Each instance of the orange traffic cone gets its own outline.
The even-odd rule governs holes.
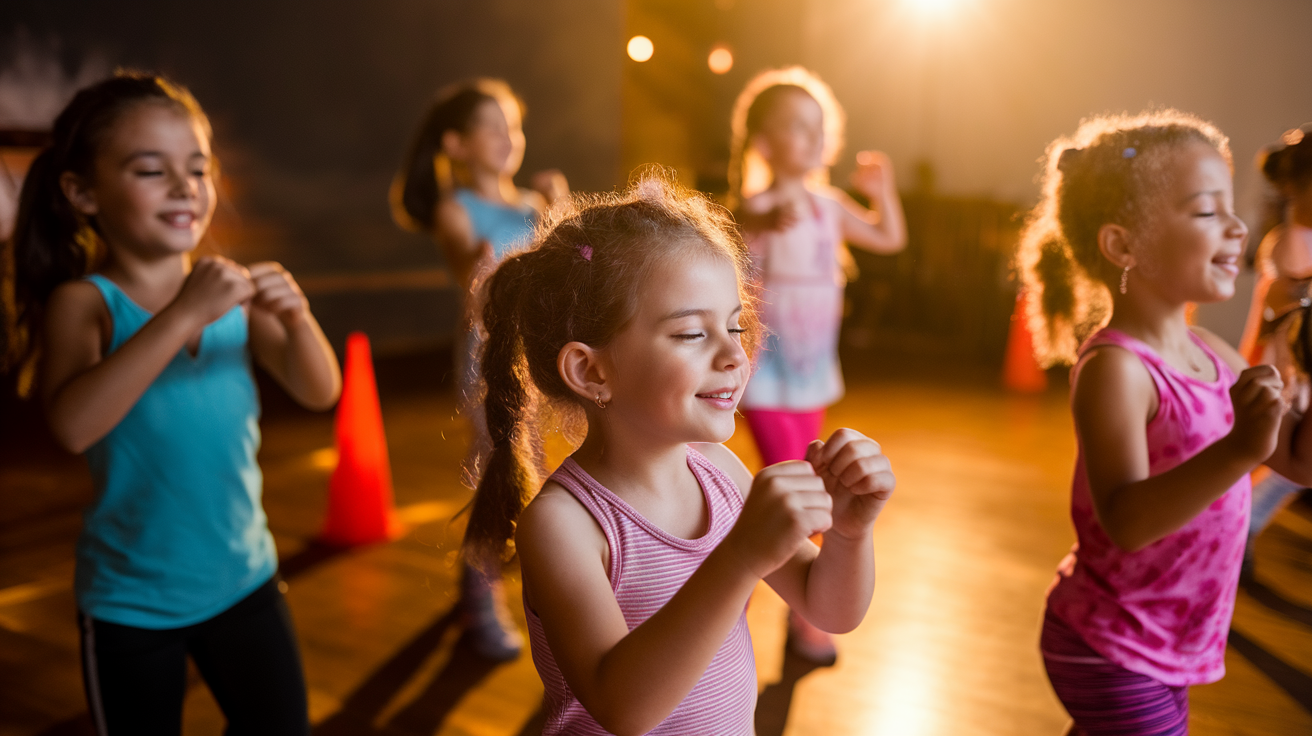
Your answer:
[[[390,467],[368,338],[362,332],[348,334],[343,389],[335,420],[335,441],[338,452],[338,462],[330,481],[327,513],[320,540],[331,545],[350,546],[386,541],[397,536],[401,530],[395,518]]]
[[[1046,374],[1038,365],[1034,356],[1033,339],[1028,327],[1027,314],[1028,294],[1022,290],[1017,297],[1015,308],[1011,319],[1003,370],[1003,382],[1006,388],[1012,391],[1023,393],[1040,393],[1046,390],[1048,383]]]

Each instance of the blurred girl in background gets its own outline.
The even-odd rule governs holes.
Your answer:
[[[1294,323],[1281,319],[1307,295],[1307,287],[1312,275],[1312,140],[1308,135],[1312,130],[1311,124],[1285,132],[1278,143],[1259,154],[1259,169],[1276,192],[1282,221],[1267,234],[1259,247],[1257,257],[1258,279],[1240,351],[1251,364],[1272,363],[1280,371],[1286,384],[1286,396],[1302,411],[1307,407],[1307,381],[1298,371],[1289,349],[1289,327]],[[1249,534],[1245,552],[1245,572],[1251,575],[1254,570],[1254,541],[1287,500],[1305,487],[1273,471],[1253,487]]]
[[[470,422],[471,439],[463,469],[464,482],[476,488],[490,446],[479,386],[479,360],[483,339],[479,318],[478,285],[510,251],[527,244],[542,213],[569,192],[566,180],[558,170],[541,171],[532,176],[532,190],[518,189],[512,179],[521,166],[526,139],[522,130],[523,104],[504,81],[479,78],[443,89],[425,116],[391,189],[393,218],[406,229],[427,232],[436,240],[461,291],[463,309],[456,341],[458,409]],[[460,606],[471,643],[482,655],[495,660],[515,659],[523,641],[507,614],[500,576],[485,577],[475,566],[462,569]]]
[[[1049,594],[1040,645],[1049,679],[1074,722],[1071,734],[1181,736],[1188,732],[1188,686],[1220,680],[1248,525],[1251,470],[1263,462],[1292,478],[1312,479],[1312,433],[1297,431],[1301,416],[1286,412],[1280,376],[1271,365],[1251,366],[1221,338],[1186,321],[1188,305],[1232,298],[1248,230],[1235,212],[1229,142],[1213,125],[1171,109],[1136,116],[1094,117],[1049,146],[1042,199],[1026,224],[1019,255],[1026,287],[1036,297],[1031,318],[1040,365],[1072,361],[1072,407],[1079,449],[1072,489],[1071,514],[1079,543],[1061,564]]]
[[[78,543],[75,582],[86,694],[98,734],[179,734],[190,656],[226,716],[230,733],[308,734],[306,688],[296,641],[276,570],[278,561],[261,501],[259,403],[250,360],[257,360],[294,399],[308,408],[327,409],[336,401],[341,385],[337,362],[294,279],[275,262],[245,267],[221,257],[191,257],[207,230],[216,204],[209,121],[189,92],[158,77],[128,72],[79,91],[54,122],[53,143],[34,160],[23,186],[14,240],[17,311],[8,315],[6,354],[12,367],[38,360],[37,387],[54,437],[69,451],[85,453],[96,491]]]
[[[837,357],[845,281],[852,262],[844,242],[880,254],[898,253],[906,244],[906,228],[891,163],[882,152],[859,152],[851,184],[870,201],[873,210],[861,206],[841,190],[829,185],[828,172],[843,145],[844,114],[828,86],[808,70],[793,67],[763,72],[750,81],[739,96],[733,112],[729,204],[741,226],[761,285],[762,316],[767,336],[741,406],[765,465],[804,458],[809,443],[819,437],[826,408],[842,397],[844,385]],[[789,644],[795,653],[815,663],[832,664],[837,657],[832,639],[795,613],[789,615]]]

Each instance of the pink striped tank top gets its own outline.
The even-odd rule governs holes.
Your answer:
[[[1071,514],[1079,541],[1059,567],[1058,576],[1048,596],[1048,609],[1101,655],[1124,667],[1174,687],[1214,682],[1224,677],[1224,654],[1233,611],[1249,516],[1250,480],[1247,474],[1183,528],[1135,553],[1116,548],[1095,517],[1082,449],[1073,478]],[[1169,366],[1149,345],[1110,328],[1099,331],[1081,349],[1081,357],[1097,346],[1114,345],[1133,352],[1146,367],[1157,389],[1159,409],[1146,428],[1151,476],[1159,475],[1181,464],[1228,433],[1234,422],[1229,389],[1238,379],[1225,362],[1216,356],[1201,338],[1190,334],[1216,365],[1217,379],[1207,383]]]
[[[701,454],[689,447],[687,464],[703,489],[709,516],[708,531],[701,537],[690,540],[672,536],[653,525],[632,507],[595,480],[569,458],[551,477],[587,508],[604,533],[609,547],[609,581],[630,630],[644,622],[668,602],[731,529],[743,507],[743,498],[735,483]],[[663,722],[649,733],[653,735],[696,734],[752,734],[757,688],[755,661],[744,611],[695,687]],[[534,663],[544,684],[547,716],[543,734],[598,735],[608,734],[577,700],[560,672],[550,650],[542,624],[526,601],[525,608]]]

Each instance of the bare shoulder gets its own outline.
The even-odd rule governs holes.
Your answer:
[[[590,512],[561,485],[549,480],[522,512],[516,526],[516,545],[522,554],[531,549],[553,550],[563,544],[577,548],[583,541],[585,546],[594,546],[599,541],[601,550],[606,548],[605,536]]]
[[[1206,328],[1195,325],[1190,327],[1194,334],[1203,340],[1217,355],[1223,359],[1236,374],[1240,373],[1249,367],[1247,363],[1234,347],[1222,338]]]
[[[749,491],[753,480],[753,474],[735,453],[722,444],[716,443],[691,443],[690,446],[708,459],[714,465],[733,480],[741,494],[745,497]]]
[[[1123,407],[1136,414],[1141,407],[1148,416],[1154,414],[1156,409],[1156,389],[1144,363],[1132,351],[1115,345],[1101,345],[1090,350],[1077,364],[1074,374],[1074,411],[1078,422],[1081,415],[1091,412],[1102,414],[1108,410]]]
[[[61,284],[53,290],[46,304],[46,330],[65,334],[96,328],[106,337],[112,326],[109,310],[99,289],[88,280],[76,279]]]

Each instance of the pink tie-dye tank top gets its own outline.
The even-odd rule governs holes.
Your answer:
[[[609,550],[609,581],[630,631],[648,619],[674,596],[731,529],[743,509],[743,496],[732,480],[698,452],[688,448],[688,464],[703,490],[709,517],[707,533],[696,539],[674,537],[652,524],[625,501],[606,489],[569,458],[550,478],[572,494],[593,516],[607,539]],[[671,714],[649,734],[653,735],[698,734],[735,735],[752,733],[757,690],[755,661],[744,611],[697,684]],[[544,684],[546,719],[543,736],[560,734],[598,736],[608,734],[583,707],[568,686],[551,653],[541,622],[526,601],[525,608],[534,663]]]
[[[1185,527],[1133,554],[1114,546],[1094,515],[1082,449],[1076,466],[1072,489],[1071,515],[1079,541],[1062,563],[1048,598],[1048,609],[1080,635],[1091,648],[1119,665],[1174,687],[1214,682],[1224,677],[1224,654],[1233,610],[1250,509],[1250,480],[1247,474]],[[1171,367],[1145,343],[1110,328],[1099,331],[1080,350],[1081,357],[1097,346],[1115,345],[1132,352],[1144,363],[1160,397],[1158,411],[1146,427],[1151,476],[1159,475],[1181,464],[1228,433],[1234,423],[1229,388],[1238,380],[1232,370],[1197,335],[1190,335],[1216,365],[1217,379],[1208,383]]]

